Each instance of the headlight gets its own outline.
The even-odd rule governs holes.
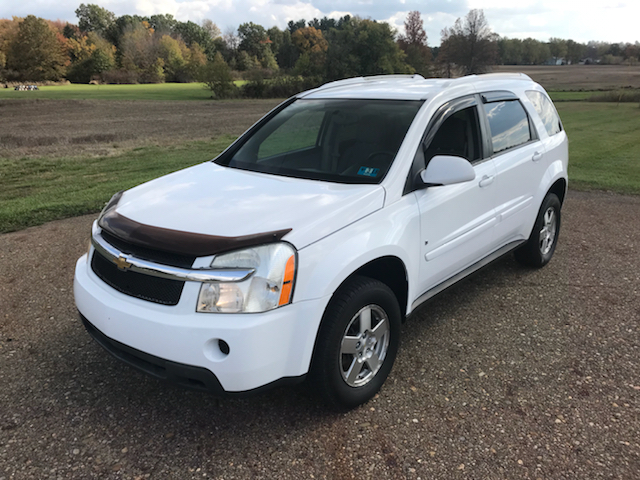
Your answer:
[[[211,264],[211,268],[248,268],[255,269],[255,273],[245,281],[239,282],[225,282],[203,283],[200,290],[197,306],[197,312],[236,313],[253,313],[266,311],[291,303],[296,270],[296,253],[293,247],[286,243],[275,243],[223,254],[217,255]]]

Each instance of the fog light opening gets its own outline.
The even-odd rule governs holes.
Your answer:
[[[225,356],[229,354],[230,350],[228,343],[221,339],[219,339],[218,342],[218,346],[220,350],[221,353],[225,355]]]
[[[228,356],[230,351],[230,347],[228,343],[222,339],[216,338],[212,338],[206,342],[204,346],[203,351],[205,355],[210,361],[217,362],[223,361]]]

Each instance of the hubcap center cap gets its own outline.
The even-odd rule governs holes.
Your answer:
[[[367,331],[359,336],[361,339],[357,342],[355,346],[359,362],[362,362],[372,357],[374,353],[374,347],[378,341],[375,336],[371,331]]]

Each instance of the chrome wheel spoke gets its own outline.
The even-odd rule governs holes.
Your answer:
[[[349,385],[354,385],[358,379],[358,377],[363,369],[364,363],[357,360],[357,357],[354,357],[349,368],[345,374],[346,380]]]
[[[371,330],[371,308],[367,307],[360,312],[360,333],[364,333]]]
[[[379,357],[378,354],[374,351],[372,356],[365,361],[368,365],[372,373],[373,374],[378,373],[377,372],[381,365],[381,362]]]
[[[370,382],[375,376],[383,365],[389,347],[390,329],[389,317],[383,309],[376,305],[372,304],[363,307],[354,315],[346,327],[342,339],[339,352],[339,363],[343,379],[350,387],[360,387]]]
[[[349,336],[345,336],[342,341],[341,350],[341,354],[356,355],[361,343],[361,339],[358,337]]]
[[[540,252],[545,256],[552,248],[555,240],[557,227],[557,222],[555,210],[553,208],[549,208],[543,215],[543,224],[539,234],[539,244]]]
[[[388,322],[384,320],[382,320],[373,328],[372,332],[377,340],[380,341],[381,338],[388,332],[389,328]]]

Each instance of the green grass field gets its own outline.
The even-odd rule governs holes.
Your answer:
[[[564,102],[556,105],[562,119],[569,138],[570,163],[569,170],[569,183],[571,188],[609,190],[619,193],[640,194],[640,138],[638,134],[640,130],[640,109],[637,103],[619,103]]]
[[[154,146],[137,148],[118,156],[79,158],[42,158],[0,159],[0,232],[7,232],[43,223],[47,221],[100,211],[106,201],[117,191],[129,188],[156,177],[212,159],[231,143],[234,138],[228,136],[209,141],[189,142],[178,146],[162,147]]]
[[[203,83],[166,83],[164,84],[120,85],[96,85],[76,84],[56,86],[43,86],[37,91],[16,91],[12,88],[0,88],[0,99],[57,99],[130,100],[207,100],[211,98],[211,91],[205,88]],[[245,82],[239,81],[235,83],[239,85]]]
[[[226,136],[210,141],[190,142],[168,147],[153,146],[136,148],[118,155],[102,157],[24,158],[0,159],[0,232],[7,232],[57,219],[99,211],[113,193],[170,172],[211,159],[231,143],[233,137]],[[619,193],[640,194],[640,143],[637,133],[640,129],[640,109],[636,103],[621,103],[561,102],[557,106],[570,140],[570,158],[569,175],[571,188],[608,190]]]
[[[56,86],[43,86],[37,91],[16,91],[11,88],[0,88],[0,99],[36,99],[121,100],[207,100],[212,98],[211,91],[207,89],[200,83],[167,83],[163,84],[121,85],[95,85],[75,84]],[[589,91],[550,91],[549,94],[554,102],[575,101],[587,101],[590,97],[603,92]],[[236,85],[240,86],[247,81],[235,81]]]
[[[598,92],[591,91],[548,91],[549,95],[554,102],[579,101],[585,101]]]

